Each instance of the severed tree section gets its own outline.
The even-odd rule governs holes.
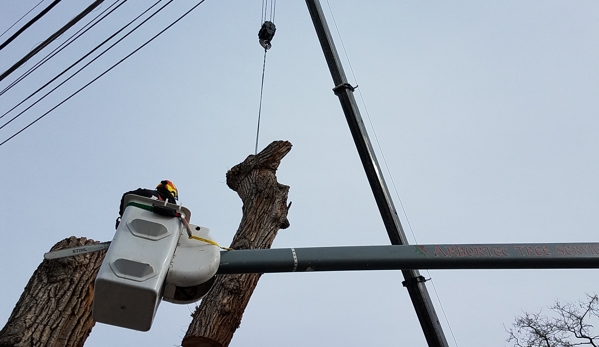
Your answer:
[[[243,213],[242,220],[230,247],[234,249],[247,249],[270,248],[279,229],[284,229],[290,226],[287,216],[289,206],[287,202],[289,187],[277,182],[276,171],[282,159],[291,149],[291,143],[286,141],[275,141],[258,154],[248,156],[245,161],[237,165],[227,172],[227,185],[239,195],[243,203]],[[193,319],[182,342],[182,347],[224,347],[229,345],[235,331],[240,325],[243,313],[256,286],[261,274],[218,275],[211,291],[202,299],[200,305],[192,315]]]
[[[18,347],[22,346],[33,347],[41,346],[64,347],[82,346],[89,335],[95,323],[92,318],[92,304],[95,278],[104,258],[106,251],[101,251],[67,258],[48,260],[43,260],[30,279],[5,326],[0,332],[0,347]],[[59,242],[50,251],[98,243],[90,239],[70,237]]]

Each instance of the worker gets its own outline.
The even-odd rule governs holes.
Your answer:
[[[170,203],[176,204],[178,197],[178,191],[175,185],[169,180],[162,180],[157,186],[155,190],[139,188],[135,190],[124,193],[121,200],[119,210],[119,217],[117,218],[115,228],[118,228],[119,224],[125,208],[124,204],[124,200],[126,195],[131,194],[146,197],[160,201],[166,201]]]

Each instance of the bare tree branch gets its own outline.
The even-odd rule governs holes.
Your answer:
[[[507,329],[509,336],[506,341],[513,347],[564,347],[587,346],[597,347],[599,342],[599,336],[592,333],[594,326],[591,322],[599,320],[599,298],[597,294],[591,295],[587,294],[587,299],[580,301],[576,304],[572,303],[562,303],[558,301],[548,308],[553,313],[551,317],[541,313],[532,313],[524,312],[524,316],[517,316],[511,328]]]

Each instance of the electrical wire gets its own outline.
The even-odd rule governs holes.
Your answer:
[[[5,47],[32,25],[45,15],[62,0],[55,0],[47,7],[43,10],[37,15],[28,22],[20,29],[16,32],[4,42],[0,45],[0,50],[1,50]]]
[[[43,118],[51,112],[60,106],[93,83],[100,78],[144,47],[162,34],[194,10],[200,5],[206,1],[202,0],[195,5],[190,9],[165,28],[159,32],[136,49],[123,58],[99,75],[83,86],[59,103],[33,121],[11,136],[2,142],[1,141],[0,146],[5,144],[12,139]],[[169,3],[173,1],[171,0]]]
[[[0,33],[0,37],[4,36],[7,32],[17,24],[31,12],[36,8],[43,2],[46,0],[42,0],[38,3],[31,9],[21,17],[14,23],[9,27],[1,34]]]
[[[48,61],[70,45],[96,25],[105,19],[109,15],[125,3],[127,0],[118,0],[108,7],[90,21],[57,47],[49,53],[20,76],[12,82],[0,92],[0,97],[13,87],[19,83],[33,72],[43,65]],[[114,6],[120,1],[121,1],[115,8]],[[97,19],[103,15],[103,18]],[[1,119],[4,116],[0,116]]]
[[[398,198],[402,210],[413,238],[414,238],[416,244],[418,244],[417,240],[400,196],[383,151],[367,108],[361,91],[358,88],[358,92],[363,106],[370,124],[373,130],[374,137],[384,162],[386,170],[389,174],[395,193]],[[458,344],[445,310],[442,303],[431,276],[429,270],[426,270],[436,296],[440,306],[451,335],[456,346],[458,346]],[[327,4],[341,44],[353,77],[357,85],[357,79],[350,61],[338,27],[331,8],[329,1],[327,0]]]
[[[67,30],[74,25],[98,6],[105,0],[96,0],[79,14],[72,19],[66,24],[61,28],[37,46],[6,71],[0,75],[0,81],[1,81],[17,69],[27,61],[56,39],[61,35]]]
[[[82,57],[35,91],[16,105],[0,116],[0,119],[4,117],[26,101],[32,97],[57,79],[94,52],[99,48],[134,22],[158,4],[162,0],[158,0],[143,12],[128,23],[126,25],[110,36]],[[98,55],[80,69],[66,79],[53,89],[24,110],[1,126],[0,125],[0,130],[17,118],[48,95],[73,77],[108,51],[147,21],[169,4],[169,2],[156,12],[120,39]]]
[[[2,129],[19,117],[64,84],[111,49],[120,42],[140,27],[174,1],[175,0],[171,0],[164,5],[122,37],[78,70],[37,100],[1,126],[0,125],[0,130]],[[95,48],[90,52],[66,69],[53,79],[37,90],[34,94],[51,83],[57,78],[82,60],[106,42],[128,26],[152,8],[158,4],[161,0],[158,0],[157,2],[122,28]],[[15,108],[16,106],[1,116],[0,118],[3,117]]]

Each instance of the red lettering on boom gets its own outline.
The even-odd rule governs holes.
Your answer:
[[[532,247],[530,246],[526,246],[525,248],[527,252],[527,255],[534,255],[534,252]]]
[[[443,251],[437,244],[435,247],[435,249],[434,256],[437,257],[438,255],[438,253],[441,253],[444,257],[448,257],[447,256]]]
[[[514,246],[514,248],[515,248],[519,251],[521,256],[524,256],[524,254],[522,250],[522,247],[520,246]]]
[[[448,253],[451,258],[452,254],[454,256],[458,256],[454,247],[452,246],[448,247],[446,247]]]
[[[565,245],[556,245],[557,254],[558,256],[573,255],[599,255],[599,244],[594,244],[590,245],[586,244],[578,245],[567,244]],[[545,254],[550,255],[550,251],[548,247],[544,247]]]
[[[565,246],[564,249],[566,253],[566,254],[571,255],[572,255],[571,247],[569,246]]]

